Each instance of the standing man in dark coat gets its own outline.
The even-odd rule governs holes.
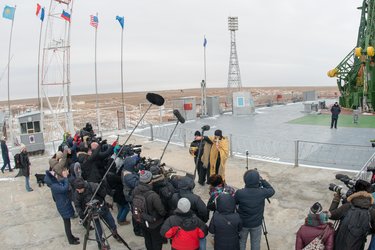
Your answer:
[[[243,223],[243,228],[240,234],[240,250],[246,250],[246,243],[249,232],[250,234],[250,241],[252,250],[260,250],[260,245],[262,230],[262,221],[264,217],[264,212],[265,200],[273,196],[275,191],[271,185],[265,180],[261,178],[258,171],[254,169],[252,169],[245,172],[244,177],[245,187],[236,191],[235,196],[236,204],[238,204],[238,213],[239,213]]]
[[[335,104],[331,107],[331,111],[330,109],[332,115],[331,118],[331,130],[334,126],[335,129],[337,129],[337,123],[338,117],[341,111],[341,109],[338,103],[339,102],[335,102]]]
[[[6,137],[2,137],[4,138],[1,141],[1,148],[3,163],[3,167],[1,169],[2,173],[4,173],[4,171],[7,165],[8,165],[9,172],[11,172],[13,171],[10,164],[9,153],[8,148],[6,144]]]
[[[195,164],[197,169],[198,175],[198,183],[203,186],[205,184],[206,180],[207,170],[207,166],[204,166],[202,159],[201,160],[204,150],[204,145],[205,141],[203,141],[201,135],[200,131],[196,131],[194,135],[194,140],[190,145],[189,151],[192,156],[194,156],[194,166]],[[201,149],[199,157],[198,155],[199,151],[199,146]]]
[[[110,144],[106,151],[102,152],[102,146],[96,142],[92,142],[90,146],[91,146],[91,154],[87,159],[86,161],[81,164],[82,174],[83,179],[84,179],[89,182],[98,183],[102,180],[102,176],[100,173],[101,170],[104,169],[104,165],[103,160],[108,157],[113,153],[113,148]]]
[[[236,205],[234,197],[230,194],[226,193],[222,193],[217,196],[216,203],[216,210],[210,222],[209,228],[209,232],[214,235],[214,249],[217,250],[225,249],[238,250],[240,249],[239,240],[239,234],[242,229],[242,222],[239,214],[235,212]]]

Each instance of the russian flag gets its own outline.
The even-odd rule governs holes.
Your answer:
[[[70,22],[71,18],[70,20],[71,16],[68,12],[67,12],[63,10],[62,14],[61,15],[62,18],[69,22]]]
[[[37,4],[36,12],[36,16],[39,16],[41,21],[43,22],[44,21],[45,11],[44,7],[42,8],[40,4]]]

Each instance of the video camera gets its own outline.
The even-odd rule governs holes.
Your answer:
[[[348,189],[346,190],[344,190],[342,186],[337,185],[333,183],[330,183],[329,186],[329,190],[336,192],[340,195],[343,200],[343,204],[344,203],[346,202],[346,198],[348,197],[355,192],[355,187],[356,181],[352,179],[348,176],[343,174],[336,174],[335,178],[338,180],[339,180],[345,184]]]
[[[142,148],[141,150],[142,145],[137,145],[127,144],[129,145],[124,145],[122,149],[119,153],[118,156],[121,157],[126,158],[124,157],[133,156],[135,154],[141,155],[140,154],[142,150]]]
[[[177,173],[172,168],[168,169],[165,168],[165,163],[160,163],[160,161],[159,159],[155,159],[147,158],[149,159],[143,158],[142,158],[140,162],[139,170],[140,169],[142,169],[150,171],[153,175],[154,176],[159,175],[163,175],[165,179],[166,178],[170,178],[172,174]]]

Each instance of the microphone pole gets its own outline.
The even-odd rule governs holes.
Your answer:
[[[198,165],[199,159],[200,161],[200,156],[202,149],[202,142],[204,138],[204,131],[208,131],[210,128],[210,126],[208,125],[206,125],[201,128],[202,130],[201,134],[202,138],[200,141],[199,146],[198,153],[195,164],[194,177],[193,181],[194,180],[195,181]],[[207,167],[209,167],[208,165]]]
[[[175,125],[173,130],[169,137],[168,141],[167,142],[167,143],[164,148],[161,156],[159,160],[159,164],[161,164],[161,161],[165,153],[166,149],[169,144],[172,137],[177,127],[180,122],[183,123],[185,123],[185,120],[177,109],[176,109],[172,111],[174,112],[172,113],[176,116],[177,120],[176,125]]]
[[[116,160],[123,150],[130,137],[138,126],[142,120],[153,104],[158,106],[162,106],[163,105],[165,100],[164,99],[163,97],[157,94],[153,93],[147,93],[146,98],[150,103],[149,107],[147,109],[132,131],[126,140],[121,147],[118,154],[115,157],[111,164],[108,168],[101,180],[99,184],[91,198],[89,202],[91,202],[94,198],[102,184],[108,173],[112,167],[115,163]],[[87,211],[87,206],[84,212],[85,215]]]

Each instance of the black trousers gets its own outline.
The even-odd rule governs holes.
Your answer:
[[[63,218],[65,231],[67,238],[69,242],[70,243],[74,241],[74,236],[72,235],[71,228],[71,222],[70,218],[67,219]]]
[[[337,128],[337,122],[338,118],[333,118],[332,116],[331,121],[331,128],[334,128],[332,127]]]
[[[206,182],[207,168],[203,167],[203,163],[200,161],[198,161],[197,169],[198,177],[198,181],[200,184],[204,184],[205,180]],[[195,159],[194,163],[196,164],[196,158],[193,159]]]
[[[162,224],[160,225],[154,229],[147,228],[143,226],[141,227],[145,241],[146,249],[149,250],[162,250],[163,241],[163,237],[161,236],[160,231]]]

